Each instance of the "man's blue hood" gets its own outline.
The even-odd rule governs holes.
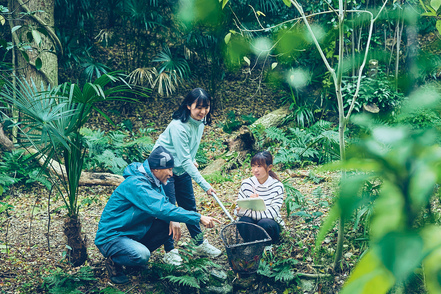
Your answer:
[[[149,166],[148,160],[145,160],[142,164],[138,162],[136,162],[132,163],[125,168],[123,174],[124,178],[126,179],[131,176],[145,176],[150,182],[155,184],[156,182],[152,173]]]

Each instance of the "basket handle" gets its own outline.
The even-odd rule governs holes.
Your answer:
[[[232,222],[234,222],[234,218],[232,217],[228,211],[224,206],[223,204],[219,199],[216,194],[217,193],[212,192],[212,194],[211,194],[215,199],[220,206],[224,212],[229,218]]]

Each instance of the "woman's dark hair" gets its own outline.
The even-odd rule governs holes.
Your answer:
[[[200,88],[196,88],[189,92],[183,101],[178,109],[173,113],[172,118],[182,120],[180,121],[184,123],[188,121],[190,116],[190,111],[187,106],[191,106],[195,101],[197,106],[208,107],[211,105],[211,98],[209,94],[204,90]],[[211,125],[211,111],[204,117],[204,125]]]
[[[263,151],[254,155],[251,160],[251,166],[255,165],[259,165],[268,167],[273,164],[273,158],[270,152],[268,151]],[[276,174],[271,170],[270,169],[269,174],[270,176],[280,181],[280,180]]]

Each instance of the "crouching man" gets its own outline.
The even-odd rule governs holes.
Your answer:
[[[141,267],[146,265],[152,252],[165,243],[171,234],[176,241],[180,238],[180,230],[170,231],[169,226],[170,221],[196,225],[200,223],[208,228],[214,227],[214,222],[221,223],[216,219],[192,211],[188,211],[171,204],[165,194],[161,183],[166,185],[168,178],[172,177],[172,169],[175,163],[172,156],[164,147],[158,146],[144,163],[131,163],[124,171],[125,180],[114,191],[106,205],[101,216],[95,240],[95,244],[106,259],[106,268],[113,283],[118,284],[123,284],[129,281],[128,277],[124,274],[122,266]]]

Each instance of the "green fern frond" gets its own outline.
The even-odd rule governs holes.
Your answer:
[[[125,160],[119,157],[115,156],[115,154],[110,150],[106,150],[101,154],[96,156],[97,161],[102,164],[107,168],[111,170],[113,173],[118,174],[122,174],[122,173],[124,169],[128,164]]]
[[[131,147],[138,145],[138,146],[145,145],[152,145],[153,143],[153,141],[151,137],[150,137],[145,136],[138,138],[132,141],[122,144],[122,147],[126,148]]]
[[[273,273],[269,264],[265,260],[261,260],[259,266],[257,273],[264,276],[268,277],[272,277],[273,275]]]
[[[274,274],[274,278],[276,282],[279,281],[287,283],[294,279],[295,277],[294,272],[292,269],[284,267],[281,271]]]
[[[121,148],[124,144],[124,140],[128,135],[125,133],[121,131],[113,131],[108,133],[109,140],[109,144],[113,145],[115,149],[116,148]]]
[[[289,139],[286,136],[283,130],[279,129],[275,127],[272,127],[265,129],[265,133],[268,138],[274,141],[278,141],[282,143],[287,144],[289,143]]]
[[[162,279],[166,279],[173,283],[176,283],[182,286],[188,286],[194,288],[200,289],[200,286],[197,279],[191,276],[186,275],[182,276],[177,276],[169,275],[167,276]]]

